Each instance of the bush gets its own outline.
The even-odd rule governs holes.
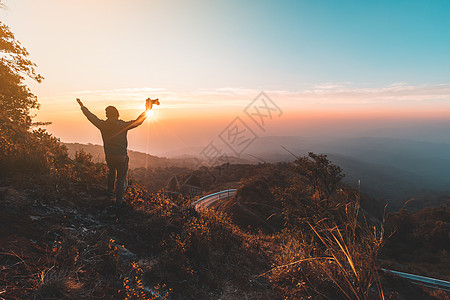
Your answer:
[[[54,173],[68,162],[68,155],[67,150],[64,146],[60,144],[59,140],[42,129],[38,129],[31,132],[21,130],[16,127],[3,124],[0,137],[0,169],[3,175],[10,174],[21,174],[25,173],[42,174]]]

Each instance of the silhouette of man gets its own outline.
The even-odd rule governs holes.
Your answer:
[[[84,106],[80,99],[77,98],[77,101],[80,106],[83,113],[89,121],[101,131],[105,154],[106,163],[109,169],[107,191],[109,195],[113,195],[114,187],[116,187],[116,202],[115,207],[118,208],[122,206],[124,193],[127,187],[127,177],[129,158],[127,154],[127,134],[128,130],[135,128],[143,123],[147,117],[146,112],[152,108],[151,105],[146,107],[145,111],[139,115],[137,119],[127,122],[119,119],[119,111],[113,106],[106,107],[106,120],[102,120],[88,110],[88,108]],[[117,184],[116,181],[116,174],[117,176]]]

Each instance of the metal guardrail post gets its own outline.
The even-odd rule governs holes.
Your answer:
[[[397,271],[385,269],[380,269],[385,272],[389,272],[409,280],[413,283],[416,284],[421,284],[428,287],[441,289],[447,292],[450,292],[450,282],[438,279],[423,276],[412,274]]]
[[[228,199],[230,196],[230,192],[236,192],[236,189],[226,189],[228,190],[221,191],[207,195],[204,196],[200,198],[196,201],[191,204],[195,207],[200,207],[202,206],[201,203],[214,196],[217,196],[219,200],[225,199],[222,197],[226,194]]]

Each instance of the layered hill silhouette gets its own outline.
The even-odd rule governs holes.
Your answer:
[[[243,157],[251,159],[255,162],[260,162],[260,159],[270,162],[292,161],[297,156],[301,156],[311,152],[327,154],[332,162],[342,167],[346,176],[343,181],[354,187],[358,187],[358,182],[361,182],[360,188],[362,192],[374,198],[383,198],[397,209],[410,199],[419,199],[432,196],[433,200],[417,208],[422,208],[432,204],[437,205],[447,202],[445,196],[450,189],[450,144],[393,138],[371,137],[346,138],[316,137],[278,136],[259,137],[244,153]],[[255,160],[251,155],[260,158]],[[284,149],[289,150],[292,154]]]
[[[241,157],[227,156],[228,161],[233,164],[250,164],[261,163],[261,160],[269,162],[291,161],[295,158],[280,146],[283,146],[297,156],[303,155],[310,151],[327,154],[331,161],[343,167],[346,176],[343,181],[351,186],[360,188],[361,192],[373,198],[385,199],[390,205],[389,209],[399,209],[407,200],[415,199],[407,205],[411,209],[420,209],[427,206],[435,206],[446,202],[448,198],[444,195],[450,190],[450,144],[426,142],[402,139],[370,137],[364,138],[343,139],[332,142],[317,138],[304,138],[292,136],[284,137],[259,137]],[[183,150],[165,153],[172,156],[160,157],[134,151],[129,151],[131,169],[144,168],[156,168],[179,167],[194,169],[198,169],[200,156],[186,154],[182,156]],[[104,161],[103,148],[99,145],[71,143],[65,143],[71,156],[81,149],[93,155],[95,161]]]
[[[159,168],[176,167],[197,168],[203,164],[206,164],[205,159],[200,156],[193,156],[187,155],[169,158],[151,155],[150,154],[132,150],[128,150],[128,154],[130,158],[130,162],[129,165],[130,169],[141,168],[148,168],[155,169]],[[92,144],[68,143],[61,143],[67,147],[70,157],[74,157],[76,152],[83,150],[93,156],[93,160],[97,162],[105,162],[103,146]],[[233,156],[227,156],[226,162],[233,163],[251,163],[251,161]],[[224,163],[224,161],[220,161],[217,163]]]

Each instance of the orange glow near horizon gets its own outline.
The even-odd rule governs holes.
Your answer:
[[[37,113],[36,121],[49,121],[54,123],[46,128],[63,142],[72,142],[102,144],[101,137],[97,129],[88,122],[80,110],[75,98],[80,97],[89,110],[101,119],[105,119],[105,106],[115,105],[120,113],[120,118],[126,121],[136,119],[145,109],[145,99],[149,97],[160,98],[161,104],[153,108],[144,125],[130,131],[129,149],[155,154],[159,154],[178,149],[206,145],[220,134],[236,117],[240,117],[259,137],[268,136],[292,136],[349,135],[389,127],[419,126],[420,122],[445,122],[450,119],[450,104],[446,99],[447,90],[440,87],[418,87],[411,92],[412,87],[402,87],[403,95],[398,95],[398,87],[391,92],[383,88],[368,91],[357,89],[349,89],[343,97],[341,91],[307,91],[295,92],[269,91],[265,93],[284,111],[281,117],[267,118],[268,127],[262,132],[245,113],[245,109],[261,91],[253,90],[229,89],[203,90],[178,92],[161,89],[142,88],[105,91],[90,91],[67,94],[37,95],[43,107]],[[261,108],[262,113],[268,112]],[[401,100],[391,100],[397,97]],[[432,88],[436,89],[431,93]]]
[[[344,135],[377,128],[416,125],[422,122],[430,122],[438,120],[450,120],[450,109],[427,109],[398,107],[389,109],[380,107],[373,107],[348,109],[348,107],[332,107],[324,109],[310,107],[303,110],[296,108],[283,107],[283,116],[268,121],[267,131],[263,132],[257,128],[253,122],[244,112],[242,107],[208,108],[165,108],[163,100],[157,112],[148,111],[154,115],[149,117],[143,125],[130,131],[129,136],[130,149],[158,155],[179,149],[206,145],[220,134],[235,118],[239,117],[260,136],[299,136]],[[89,123],[75,104],[70,111],[54,107],[55,110],[44,109],[39,115],[38,121],[50,121],[54,123],[46,128],[64,142],[71,142],[101,144],[101,136],[97,129]],[[117,105],[123,120],[127,121],[136,118],[142,111],[139,106],[135,109],[122,109]],[[105,118],[103,108],[86,103],[91,111],[101,119]]]

